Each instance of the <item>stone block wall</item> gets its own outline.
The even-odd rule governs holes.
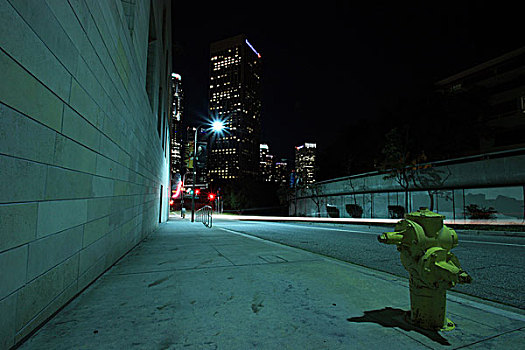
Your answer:
[[[0,0],[0,349],[9,348],[21,340],[89,284],[169,217],[169,127],[171,52],[170,2],[166,0],[103,0]]]

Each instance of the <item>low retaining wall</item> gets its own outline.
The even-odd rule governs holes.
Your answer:
[[[512,222],[524,222],[525,162],[525,148],[510,152],[503,152],[433,163],[421,181],[417,181],[408,188],[408,210],[412,211],[422,207],[428,207],[452,220],[461,219],[483,219],[502,220]],[[405,204],[405,190],[393,179],[385,179],[386,173],[376,172],[318,182],[315,186],[297,191],[297,196],[290,199],[289,216],[312,216],[348,218],[352,217],[375,218],[393,218],[402,217]]]

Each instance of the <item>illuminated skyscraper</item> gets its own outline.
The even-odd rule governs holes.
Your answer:
[[[315,174],[316,152],[316,143],[305,143],[304,145],[296,147],[295,156],[295,160],[296,176],[298,176],[300,180],[299,181],[304,185],[311,184],[315,182]]]
[[[259,169],[260,173],[260,178],[265,182],[269,182],[274,181],[274,163],[273,156],[269,152],[269,148],[267,144],[260,144],[260,165]]]
[[[243,34],[234,37],[223,40],[211,44],[210,51],[209,113],[212,118],[217,118],[225,121],[227,132],[210,140],[208,164],[210,181],[231,180],[259,175],[259,151],[261,100],[261,56]]]
[[[288,167],[288,164],[286,159],[281,159],[280,161],[276,161],[275,164],[275,182],[280,183],[286,184],[289,180],[290,175]]]
[[[171,170],[172,174],[181,173],[182,167],[182,130],[181,132],[182,124],[183,107],[182,103],[183,99],[183,94],[181,78],[180,74],[173,73],[171,78],[173,95],[172,112],[172,121],[171,126],[172,128],[170,144],[171,162]]]

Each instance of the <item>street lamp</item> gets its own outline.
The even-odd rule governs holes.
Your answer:
[[[183,176],[182,179],[181,196],[181,217],[184,218],[185,218],[184,200],[184,196],[186,180],[187,171],[186,171]]]
[[[194,222],[195,216],[195,199],[197,170],[197,140],[198,130],[207,125],[203,124],[195,128],[194,137],[194,142],[193,165],[193,183],[192,188],[193,186],[192,201],[191,222]],[[216,120],[211,123],[211,131],[215,132],[219,132],[225,129],[224,120]]]

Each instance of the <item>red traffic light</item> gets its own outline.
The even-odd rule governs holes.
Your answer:
[[[199,195],[200,193],[200,189],[196,189],[195,192],[196,195]]]
[[[211,193],[209,195],[208,193],[208,198],[211,202],[212,201],[215,199],[215,194]]]

